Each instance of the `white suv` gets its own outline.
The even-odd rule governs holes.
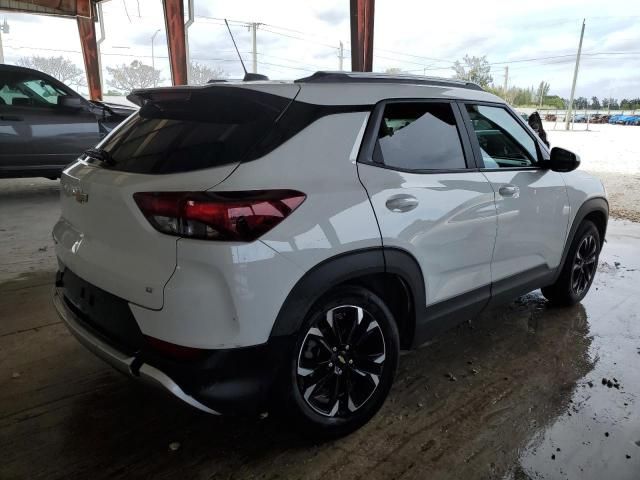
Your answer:
[[[507,104],[473,84],[445,79],[320,71],[296,82],[225,82],[196,87],[159,88],[134,92],[131,97],[142,108],[98,145],[65,170],[62,177],[62,216],[53,231],[60,266],[53,298],[58,311],[74,335],[92,351],[125,373],[157,383],[190,405],[210,413],[260,412],[277,404],[313,432],[340,436],[362,425],[381,407],[390,389],[401,349],[412,348],[496,303],[508,301],[537,288],[551,301],[570,305],[581,300],[591,286],[608,219],[608,205],[601,181],[576,170],[580,159],[564,149],[549,149]]]

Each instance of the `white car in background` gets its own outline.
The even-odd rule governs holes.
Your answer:
[[[548,299],[560,304],[578,303],[590,289],[607,226],[608,204],[600,181],[578,170],[578,156],[560,148],[548,149],[519,116],[499,98],[470,83],[434,78],[320,71],[296,82],[223,82],[197,87],[160,88],[133,92],[131,98],[142,108],[96,147],[65,170],[62,176],[62,215],[53,232],[60,268],[54,293],[55,307],[74,335],[92,351],[125,373],[157,383],[184,401],[208,413],[259,412],[277,405],[309,433],[340,436],[361,426],[379,410],[392,386],[400,349],[410,349],[487,308],[539,288]]]

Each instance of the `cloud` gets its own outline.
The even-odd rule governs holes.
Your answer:
[[[614,51],[637,50],[640,46],[640,29],[637,25],[610,33],[601,42],[602,50],[607,51]]]
[[[344,9],[338,8],[332,8],[316,12],[316,17],[320,20],[330,25],[336,25],[342,23],[348,19],[348,15],[345,16]]]

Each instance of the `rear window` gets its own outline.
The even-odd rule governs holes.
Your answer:
[[[247,154],[272,128],[275,121],[290,102],[288,98],[240,88],[210,88],[200,91],[168,91],[165,99],[160,95],[148,102],[99,146],[111,156],[109,164],[102,163],[106,168],[135,173],[162,174],[185,172],[209,168],[242,161]],[[89,158],[89,162],[98,162]]]

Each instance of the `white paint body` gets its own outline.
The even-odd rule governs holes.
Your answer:
[[[421,174],[400,172],[355,162],[369,115],[366,111],[323,116],[267,155],[250,162],[179,174],[147,175],[116,172],[78,162],[69,167],[62,176],[62,217],[53,230],[60,262],[86,281],[128,301],[143,334],[183,346],[217,349],[256,345],[266,342],[287,295],[305,274],[320,263],[339,254],[370,247],[394,246],[408,251],[417,260],[425,280],[427,306],[442,301],[540,265],[555,268],[559,264],[569,227],[578,208],[587,198],[604,195],[601,182],[581,172],[562,174],[547,170],[491,172],[473,171]],[[304,203],[279,225],[252,243],[217,242],[179,238],[159,233],[149,224],[132,198],[138,191],[233,191],[258,189],[294,189],[307,194]],[[438,98],[501,102],[498,98],[484,92],[459,88],[380,84],[363,85],[309,84],[294,85],[254,82],[246,88],[267,91],[311,104],[344,105],[373,104],[387,98]],[[407,194],[415,196],[420,204],[409,212],[392,212],[384,206],[390,197]],[[504,198],[497,192],[505,183],[519,186],[519,198]],[[88,194],[88,201],[80,205],[72,194],[75,186]]]

